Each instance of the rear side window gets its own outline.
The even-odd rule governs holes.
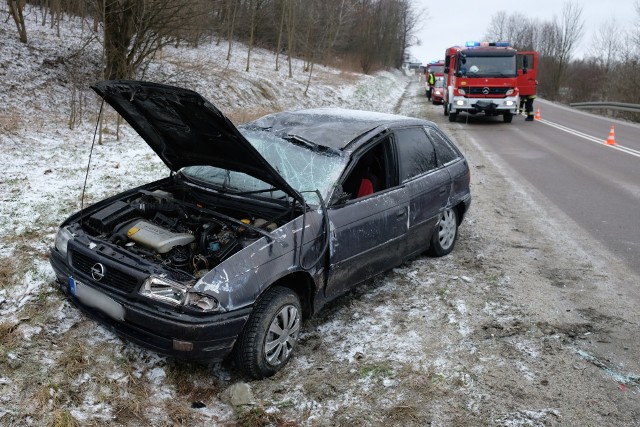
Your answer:
[[[436,168],[436,155],[434,147],[422,127],[400,129],[395,132],[400,168],[400,179],[402,183],[420,174],[427,172]]]
[[[458,152],[453,147],[449,141],[439,132],[435,129],[431,128],[428,131],[429,136],[433,142],[437,158],[437,166],[439,167],[457,159],[459,156]]]

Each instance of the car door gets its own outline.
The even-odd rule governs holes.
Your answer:
[[[420,126],[396,130],[395,135],[396,150],[398,154],[398,163],[401,183],[404,187],[409,199],[408,229],[405,254],[407,258],[424,251],[427,247],[442,212],[446,206],[451,189],[451,176],[444,165],[438,165],[435,148],[424,127]]]
[[[329,269],[326,292],[328,298],[345,292],[366,279],[400,264],[402,260],[408,224],[407,218],[409,209],[407,193],[404,185],[397,185],[397,171],[390,137],[386,137],[374,149],[378,151],[376,158],[380,161],[376,172],[380,185],[374,193],[361,197],[352,196],[350,200],[338,204],[329,208],[331,232]],[[360,157],[361,162],[356,162],[342,184],[346,192],[355,194],[358,186],[356,178],[361,171],[358,163],[362,163],[367,156],[363,153]]]

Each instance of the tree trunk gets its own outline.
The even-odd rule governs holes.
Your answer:
[[[8,2],[11,14],[16,24],[19,36],[20,42],[27,43],[27,35],[25,23],[23,14],[24,0],[8,0]]]
[[[282,1],[282,7],[280,24],[277,41],[276,54],[276,58],[275,62],[276,62],[275,70],[279,72],[279,56],[281,48],[281,44],[284,27],[285,19],[286,5],[286,1]]]
[[[295,16],[294,5],[293,0],[288,0],[289,5],[288,16],[288,61],[289,77],[291,78],[293,77],[292,70],[292,58],[294,54],[294,22]]]
[[[256,23],[255,22],[256,11],[257,7],[254,0],[251,0],[250,3],[251,10],[250,31],[250,38],[249,42],[247,60],[246,67],[245,71],[248,72],[250,69],[250,59],[253,46],[254,42],[254,36]]]

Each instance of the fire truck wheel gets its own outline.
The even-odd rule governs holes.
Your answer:
[[[449,115],[449,122],[454,122],[458,119],[457,118],[458,113],[450,112]]]
[[[505,123],[511,123],[513,118],[513,114],[510,112],[505,112],[503,115],[503,119]]]
[[[448,104],[444,102],[443,101],[444,115],[446,116],[450,115],[449,114]]]

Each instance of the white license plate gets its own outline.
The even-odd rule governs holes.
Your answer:
[[[120,321],[124,321],[125,310],[123,306],[108,296],[95,289],[76,280],[72,276],[69,279],[69,292],[73,295],[83,304],[97,309],[114,319]]]

